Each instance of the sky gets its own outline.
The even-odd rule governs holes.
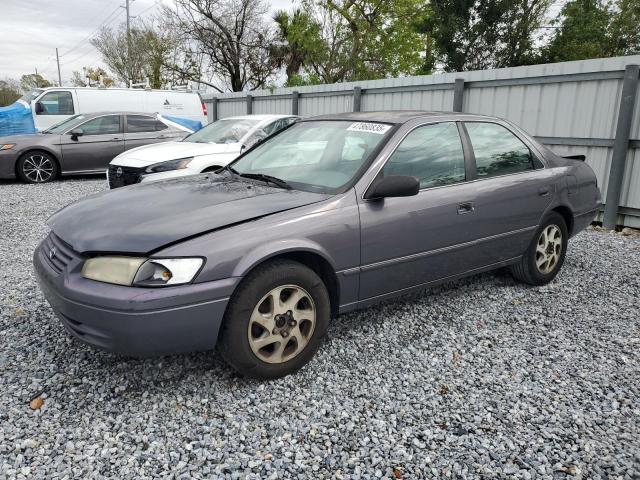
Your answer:
[[[99,54],[91,45],[88,40],[97,33],[102,25],[116,27],[125,20],[124,0],[0,0],[0,10],[2,14],[0,21],[0,79],[10,78],[19,79],[21,75],[37,71],[50,81],[57,81],[57,72],[55,48],[59,48],[61,71],[63,83],[68,83],[74,70],[81,71],[83,66],[103,66]],[[130,6],[131,16],[144,18],[158,14],[161,4],[171,5],[173,0],[133,0]],[[270,0],[271,10],[288,9],[293,5],[294,0]],[[550,13],[555,16],[564,2],[563,0],[556,0]]]
[[[35,73],[35,69],[48,80],[57,82],[58,77],[56,64],[55,47],[59,49],[62,83],[68,82],[74,70],[81,71],[82,67],[102,65],[99,54],[90,44],[88,40],[98,31],[101,25],[116,27],[126,19],[125,9],[120,7],[126,0],[0,0],[0,10],[2,14],[0,21],[0,79],[10,78],[19,79],[24,73]],[[158,13],[161,3],[172,4],[172,0],[134,0],[130,5],[130,15],[144,18]],[[271,10],[288,9],[292,4],[292,0],[270,0]]]

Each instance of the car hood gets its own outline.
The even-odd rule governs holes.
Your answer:
[[[240,151],[240,144],[217,144],[171,141],[143,146],[126,151],[114,158],[111,164],[118,165],[124,162],[129,162],[134,161],[137,166],[147,166],[159,162],[182,158],[215,154],[221,154]]]
[[[282,189],[251,181],[212,174],[202,174],[185,178],[134,185],[94,195],[63,208],[48,219],[47,223],[55,234],[80,253],[93,252],[148,253],[167,245],[215,230],[327,199],[329,195]]]

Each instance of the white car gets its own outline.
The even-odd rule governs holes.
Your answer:
[[[245,150],[262,140],[294,123],[299,117],[288,115],[247,115],[221,119],[189,135],[180,141],[173,141],[135,148],[120,154],[111,161],[107,173],[110,188],[114,188],[149,181],[178,177],[219,170],[236,158]]]

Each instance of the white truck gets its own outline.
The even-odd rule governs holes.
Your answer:
[[[183,91],[122,88],[52,87],[53,88],[33,89],[17,101],[31,108],[35,129],[39,131],[46,129],[76,114],[112,111],[134,111],[148,113],[157,113],[187,118],[201,122],[203,126],[207,124],[207,114],[206,107],[198,93]]]

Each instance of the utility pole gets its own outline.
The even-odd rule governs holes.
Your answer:
[[[37,66],[36,68],[35,66],[35,75],[34,79],[36,84],[36,87],[39,87],[38,76]]]
[[[61,76],[60,64],[59,59],[58,49],[56,46],[56,54],[57,66],[58,72],[59,84],[58,86],[62,87]]]
[[[126,4],[125,9],[126,7],[126,14],[127,48],[127,68],[128,72],[129,80],[132,81],[131,74],[131,59],[130,54],[131,48],[130,25],[130,0],[125,0]]]

